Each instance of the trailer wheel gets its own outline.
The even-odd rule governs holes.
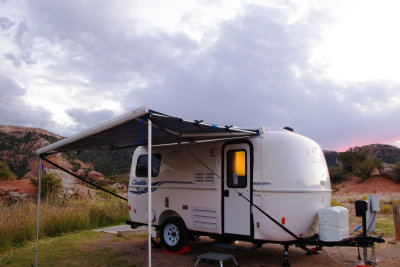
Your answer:
[[[164,221],[161,227],[161,246],[168,251],[173,252],[179,251],[181,249],[188,243],[188,232],[184,223],[181,218],[177,217],[170,217]]]

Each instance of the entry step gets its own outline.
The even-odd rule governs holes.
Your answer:
[[[204,253],[197,256],[197,260],[194,265],[194,267],[196,267],[201,260],[214,260],[219,262],[221,267],[223,266],[223,262],[227,260],[232,259],[237,267],[239,265],[235,258],[235,255],[231,254],[222,253],[212,252],[206,252],[208,253]]]

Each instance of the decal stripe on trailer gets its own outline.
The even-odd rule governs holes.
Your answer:
[[[137,181],[132,185],[137,186],[136,191],[132,190],[127,190],[131,193],[139,195],[143,194],[148,192],[147,183],[146,181]],[[160,182],[156,182],[152,183],[152,192],[156,191],[161,185],[166,184],[193,184],[192,182],[176,181],[158,181]]]

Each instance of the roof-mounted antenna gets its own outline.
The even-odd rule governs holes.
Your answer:
[[[285,126],[283,129],[293,132],[294,132],[294,129],[291,127]]]

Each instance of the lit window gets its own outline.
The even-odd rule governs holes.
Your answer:
[[[247,187],[247,172],[246,151],[244,150],[231,150],[227,152],[227,185],[228,187],[237,188],[243,188]]]

